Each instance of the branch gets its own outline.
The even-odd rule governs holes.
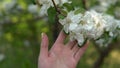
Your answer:
[[[88,10],[86,3],[87,1],[86,0],[82,0],[83,5],[84,9]]]
[[[58,10],[57,5],[56,5],[54,0],[52,0],[52,2],[55,8],[56,12],[58,12],[58,14],[60,14],[62,13]]]
[[[58,15],[61,14],[61,13],[58,8],[54,0],[52,0],[52,2],[54,6],[57,13],[55,17],[55,24],[52,28],[53,33],[53,37],[54,41],[55,41],[58,35],[59,29],[58,31],[59,27],[58,29],[59,25],[59,20]]]
[[[102,50],[99,57],[94,64],[93,68],[100,68],[100,67],[104,61],[105,59],[108,55],[116,46],[117,45],[119,45],[120,43],[120,41],[115,41],[117,42],[112,43],[109,45],[108,46],[106,49]]]
[[[39,0],[36,0],[36,4],[40,7],[41,7],[41,3],[40,5]]]

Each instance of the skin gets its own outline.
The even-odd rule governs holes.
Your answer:
[[[48,47],[49,43],[47,35],[44,33],[42,33],[42,37],[40,53],[38,61],[38,68],[76,68],[78,62],[81,58],[81,57],[84,53],[86,49],[88,46],[88,41],[82,48],[78,47],[77,42],[78,41],[70,41],[66,44],[64,44],[64,40],[66,39],[67,35],[65,35],[63,31],[61,31],[57,39],[50,50],[48,52]]]

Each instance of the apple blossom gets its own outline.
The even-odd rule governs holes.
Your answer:
[[[28,10],[29,12],[34,14],[38,12],[38,6],[36,5],[31,4],[28,6]]]
[[[47,11],[50,7],[54,7],[52,0],[39,0],[39,2],[42,6],[40,10],[41,10],[40,13],[41,16],[46,15],[47,15]],[[56,5],[57,6],[61,6],[65,3],[70,3],[70,1],[66,0],[54,0],[54,1]]]
[[[5,59],[5,55],[4,54],[0,54],[0,62],[4,60]]]
[[[76,29],[74,28],[77,27],[77,23],[79,23],[81,18],[82,14],[79,14],[75,15],[74,12],[76,11],[71,11],[71,13],[70,11],[65,19],[60,19],[59,22],[63,25],[65,26],[63,26],[66,33],[67,33],[71,30],[72,30]]]
[[[101,42],[101,44],[100,45],[104,42],[100,40],[102,39],[99,40],[101,41],[97,40],[97,39],[101,38],[104,34],[105,32],[109,32],[108,36],[109,34],[110,38],[109,36],[110,40],[112,37],[116,37],[117,34],[113,31],[117,30],[118,26],[119,28],[120,21],[115,19],[115,18],[111,16],[106,14],[107,15],[100,13],[99,13],[93,10],[87,11],[83,14],[79,13],[80,14],[75,14],[75,12],[77,10],[71,11],[70,11],[67,16],[66,18],[62,19],[59,20],[59,21],[63,26],[64,31],[67,33],[69,33],[70,40],[77,40],[79,45],[82,46],[82,45],[86,40],[87,39],[91,39],[99,41],[97,42]],[[111,40],[106,41],[109,43],[110,43]]]

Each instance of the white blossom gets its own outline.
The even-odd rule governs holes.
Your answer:
[[[4,60],[5,56],[4,54],[0,54],[0,62]]]
[[[116,17],[120,19],[120,7],[116,7],[115,10],[114,14],[115,14]]]
[[[120,28],[120,20],[117,20],[118,26],[119,30]]]
[[[117,20],[112,16],[108,15],[103,15],[103,17],[106,22],[106,29],[105,27],[106,31],[114,31],[118,26]]]
[[[69,33],[70,40],[77,40],[79,45],[81,46],[86,40],[87,39],[93,39],[95,40],[101,37],[102,35],[103,37],[104,32],[109,32],[110,39],[113,37],[116,37],[117,34],[119,34],[114,31],[120,26],[120,21],[115,19],[115,18],[109,15],[104,15],[106,14],[99,13],[93,10],[89,10],[91,11],[87,11],[83,14],[79,13],[80,14],[75,14],[75,11],[70,11],[67,16],[66,18],[62,19],[59,20],[59,21],[63,26],[64,31],[67,33]],[[104,42],[100,40],[99,39],[98,43],[101,42],[100,46],[101,45],[103,45],[102,43]],[[108,40],[106,44],[106,47],[109,42],[110,44],[110,41],[112,40]]]
[[[66,33],[67,33],[71,30],[74,30],[77,26],[77,25],[80,21],[82,15],[80,14],[75,15],[74,12],[76,11],[71,11],[71,13],[70,11],[65,19],[60,19],[59,22],[63,25],[65,26],[63,26]]]
[[[84,29],[88,31],[87,33],[86,33],[88,37],[92,37],[92,38],[96,39],[102,35],[104,31],[105,25],[105,21],[102,17],[102,14],[96,12],[92,10],[93,11],[87,11],[83,17],[83,22],[85,22],[84,26],[83,24]]]
[[[112,5],[117,4],[115,3],[119,0],[98,0],[102,6],[110,7],[108,6]]]
[[[50,9],[51,5],[53,8],[53,5],[52,0],[39,0],[39,2],[42,6],[40,10],[40,14],[41,16],[46,15],[47,15],[47,11],[49,7]],[[56,2],[55,1],[55,3],[56,3]]]
[[[113,37],[113,35],[114,37],[113,32],[109,32],[109,36]]]
[[[31,13],[37,13],[38,11],[38,6],[36,5],[30,4],[28,7],[28,11]]]
[[[112,6],[110,5],[114,5],[120,0],[98,0],[98,3],[100,3],[96,5],[91,8],[91,9],[95,10],[99,12],[105,12]]]
[[[47,11],[50,7],[54,7],[52,0],[39,0],[39,2],[42,6],[40,10],[41,10],[40,13],[41,17],[43,15],[47,15]],[[61,6],[65,3],[69,3],[71,1],[65,0],[54,0],[55,4]]]
[[[8,12],[16,5],[17,1],[15,0],[11,0],[10,2],[8,1],[9,2],[4,2],[3,4],[3,8],[6,9],[4,10]]]
[[[110,38],[105,39],[107,38],[102,38],[98,40],[95,41],[95,43],[101,47],[107,47],[113,40],[113,38],[109,37]]]
[[[80,46],[84,43],[85,39],[83,35],[84,34],[82,34],[78,32],[79,33],[75,32],[77,33],[73,32],[70,32],[69,36],[71,41],[76,40],[78,41],[78,43]]]
[[[104,46],[105,40],[106,39],[98,39],[100,40],[96,40],[95,43],[99,45],[100,47]]]
[[[95,10],[98,12],[105,12],[109,9],[104,6],[100,5],[97,5],[95,6],[90,9]]]

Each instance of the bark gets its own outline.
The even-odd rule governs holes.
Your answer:
[[[52,26],[53,28],[52,27],[53,37],[54,42],[58,36],[60,29],[59,19],[57,13],[55,19],[55,24]]]
[[[86,5],[87,1],[86,0],[82,0],[83,6],[84,9],[87,10],[88,10],[87,3]]]

